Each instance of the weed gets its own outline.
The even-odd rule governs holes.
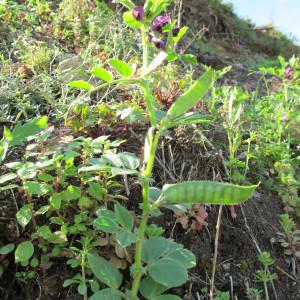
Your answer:
[[[270,253],[266,252],[261,252],[258,257],[259,260],[263,267],[263,269],[259,270],[256,271],[255,276],[257,280],[258,281],[262,282],[264,286],[265,299],[268,300],[269,300],[269,295],[267,283],[277,278],[277,274],[273,274],[269,271],[269,267],[273,264],[274,264],[274,260],[271,258]]]

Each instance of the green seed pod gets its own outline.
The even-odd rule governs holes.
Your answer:
[[[242,186],[224,183],[217,182],[203,181],[192,181],[188,182],[184,182],[176,184],[164,185],[161,196],[159,201],[161,205],[166,203],[173,204],[197,204],[195,203],[218,205],[236,205],[240,204],[244,202],[252,196],[254,191],[258,185],[248,186]]]

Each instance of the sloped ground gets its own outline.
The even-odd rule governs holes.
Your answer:
[[[273,243],[276,233],[281,230],[277,219],[283,212],[282,200],[267,191],[260,188],[252,199],[242,207],[236,208],[237,217],[233,218],[231,212],[224,208],[222,216],[217,265],[216,285],[219,290],[232,292],[239,300],[248,299],[246,293],[250,287],[260,287],[260,284],[254,281],[253,273],[258,269],[257,254],[261,251],[269,251],[277,263],[270,270],[278,274],[278,278],[274,283],[274,288],[270,288],[270,299],[276,299],[283,300],[288,299],[295,300],[300,299],[300,278],[292,275],[292,266],[286,263],[282,249],[277,243]],[[218,84],[233,85],[238,85],[249,91],[254,91],[257,87],[260,75],[258,72],[248,77],[249,67],[243,63],[243,55],[255,56],[257,48],[261,55],[270,55],[262,48],[258,48],[254,45],[250,52],[246,50],[249,46],[245,37],[238,41],[240,45],[232,47],[233,42],[237,42],[237,37],[229,21],[232,16],[209,9],[206,1],[191,1],[185,0],[184,5],[183,23],[192,23],[193,30],[204,25],[211,28],[204,36],[209,45],[214,45],[214,51],[204,51],[200,48],[190,48],[198,57],[199,63],[203,63],[217,67],[223,67],[234,62],[232,71],[225,76]],[[197,231],[182,228],[170,211],[166,211],[166,216],[152,219],[156,223],[162,225],[166,231],[166,236],[170,236],[194,252],[197,258],[197,267],[190,272],[190,278],[188,284],[174,291],[185,300],[199,300],[196,293],[205,294],[205,289],[209,289],[212,267],[218,209],[214,207],[208,207],[208,225]],[[49,266],[39,269],[37,278],[33,281],[22,283],[15,278],[14,273],[18,269],[13,261],[13,255],[9,255],[7,262],[7,270],[2,278],[0,286],[0,297],[5,300],[34,299],[50,300],[55,299],[83,299],[76,295],[75,289],[62,289],[63,280],[73,273],[66,264],[64,258],[58,258]],[[155,170],[157,182],[165,181],[171,182],[175,179],[217,179],[226,174],[217,149],[209,149],[200,147],[198,141],[188,138],[196,134],[190,129],[179,129],[173,133],[172,138],[176,137],[177,141],[171,140],[171,150],[179,156],[173,175],[165,174],[165,169],[158,163]],[[17,208],[22,202],[22,194],[6,192],[0,195],[0,237],[6,242],[15,242],[20,238],[16,229],[15,215]],[[220,131],[211,132],[206,136],[213,145],[225,143],[224,132]],[[138,143],[142,144],[145,127],[132,129],[141,137],[129,140],[126,146],[136,148]],[[140,196],[140,190],[132,184],[131,189],[130,203],[137,203]],[[18,149],[12,154],[15,156],[22,155],[22,149]],[[196,66],[195,73],[200,72],[202,67]],[[127,132],[124,137],[132,139],[132,135]],[[186,164],[182,175],[180,171],[183,163]],[[29,235],[29,232],[22,232],[21,235]],[[132,205],[131,209],[138,210],[138,208]],[[157,154],[162,159],[162,151]],[[45,39],[42,35],[36,39]],[[165,163],[171,160],[168,156]],[[159,149],[163,151],[164,144]],[[170,143],[166,139],[163,143]],[[9,160],[15,159],[11,156]]]

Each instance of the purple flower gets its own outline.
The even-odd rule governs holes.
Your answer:
[[[287,66],[284,72],[284,74],[285,78],[290,79],[291,79],[293,75],[293,71],[294,71],[292,67],[291,66]]]
[[[134,8],[132,13],[134,17],[137,21],[139,21],[143,20],[144,16],[144,8],[140,6],[138,6]]]
[[[152,29],[152,30],[157,32],[162,33],[162,27],[164,26],[171,21],[171,20],[170,16],[159,16],[157,17],[153,20],[151,25]]]
[[[151,39],[151,41],[155,44],[156,48],[164,50],[166,46],[166,41],[158,38],[154,36]]]
[[[174,27],[172,31],[173,37],[177,37],[179,33],[180,29],[181,28],[177,27],[175,29]]]

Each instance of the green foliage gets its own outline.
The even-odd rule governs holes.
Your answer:
[[[263,269],[257,270],[255,274],[256,279],[264,284],[265,298],[267,300],[269,300],[269,295],[268,290],[267,283],[276,279],[277,278],[277,274],[274,274],[269,271],[269,267],[274,264],[275,261],[271,258],[271,256],[269,252],[261,252],[258,257],[259,260],[263,267]]]
[[[10,253],[15,249],[15,245],[13,243],[9,243],[11,244],[8,244],[4,246],[3,245],[0,249],[0,255],[6,255]]]
[[[28,262],[28,261],[32,256],[34,252],[34,247],[31,241],[24,241],[17,246],[15,253],[15,258],[16,262]]]
[[[118,289],[120,286],[122,282],[122,276],[120,272],[109,262],[103,258],[99,256],[88,254],[88,260],[90,267],[92,271],[99,281],[112,288],[113,289]]]
[[[110,66],[116,70],[118,72],[124,77],[129,77],[131,76],[133,71],[131,67],[126,63],[122,61],[114,59],[110,59],[108,62]]]
[[[4,160],[9,147],[10,146],[23,145],[26,141],[26,139],[37,134],[46,128],[48,119],[47,117],[38,117],[33,120],[28,122],[27,122],[23,125],[19,124],[14,128],[12,132],[5,128],[3,137],[0,142],[0,163]],[[10,175],[10,179],[12,179],[13,175]]]

